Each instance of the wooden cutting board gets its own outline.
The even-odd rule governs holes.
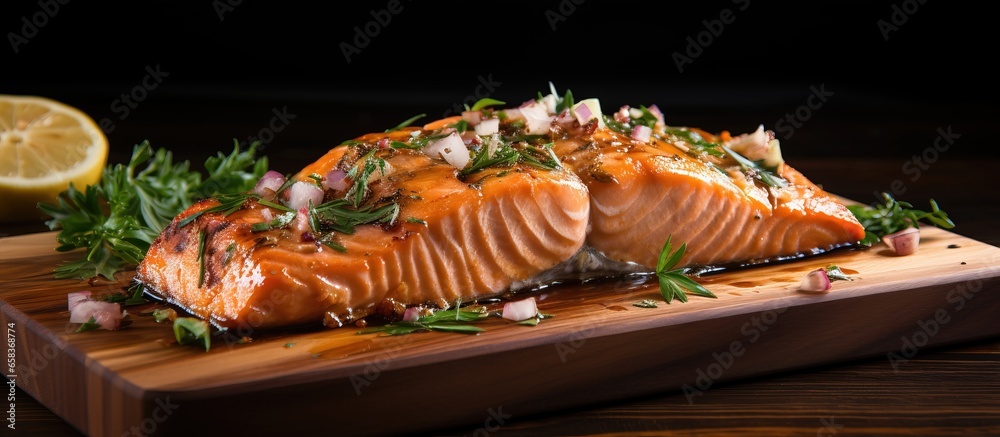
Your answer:
[[[69,332],[66,293],[88,289],[98,294],[119,291],[119,285],[53,279],[52,268],[79,255],[55,253],[54,232],[0,239],[0,320],[8,329],[8,346],[14,345],[15,373],[4,370],[16,384],[81,431],[90,435],[249,433],[253,435],[399,434],[481,424],[487,430],[513,418],[655,393],[682,390],[690,403],[711,402],[712,388],[725,381],[881,354],[887,366],[897,366],[929,346],[1000,335],[1000,249],[947,231],[924,226],[919,253],[905,257],[893,256],[883,245],[867,250],[842,250],[816,257],[705,276],[700,279],[719,299],[692,297],[688,303],[663,304],[655,284],[632,280],[606,280],[553,287],[535,293],[541,311],[555,315],[532,328],[494,318],[480,324],[487,331],[476,336],[433,332],[394,337],[358,334],[355,328],[240,333],[247,342],[214,338],[211,351],[174,344],[170,325],[156,323],[133,307],[135,323],[120,331]],[[837,263],[855,279],[837,282],[828,294],[808,294],[796,290],[806,272]],[[640,308],[632,305],[643,298],[661,301],[657,308]]]

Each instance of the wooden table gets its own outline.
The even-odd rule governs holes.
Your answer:
[[[684,393],[674,392],[541,416],[521,416],[515,411],[497,411],[494,419],[484,414],[484,423],[456,424],[456,428],[439,430],[435,435],[573,435],[585,434],[674,435],[872,435],[914,434],[919,435],[1000,435],[1000,337],[987,340],[922,350],[909,361],[895,366],[884,356],[738,381],[713,387],[690,403]],[[996,218],[1000,213],[1000,193],[993,189],[967,189],[986,179],[986,169],[997,168],[998,160],[941,159],[932,166],[898,198],[911,201],[918,207],[925,207],[927,198],[934,197],[959,225],[954,232],[994,245],[1000,245],[1000,234]],[[842,159],[807,159],[796,162],[794,158],[786,157],[800,170],[831,192],[862,201],[870,200],[874,190],[889,190],[891,180],[903,178],[899,159],[880,159],[857,163]],[[78,431],[20,390],[16,393],[17,432],[21,435],[79,435]],[[0,227],[0,234],[13,235],[46,230],[40,223]]]

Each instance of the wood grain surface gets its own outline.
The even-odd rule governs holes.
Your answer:
[[[536,327],[515,326],[496,319],[482,325],[488,332],[475,337],[433,332],[402,337],[358,336],[355,329],[241,333],[253,339],[243,344],[216,338],[210,353],[172,344],[170,329],[138,314],[135,324],[118,332],[67,333],[66,292],[85,289],[100,293],[113,292],[120,284],[89,285],[51,278],[51,267],[70,257],[52,252],[53,234],[43,233],[0,240],[0,277],[4,277],[2,322],[17,325],[18,385],[80,430],[90,435],[121,435],[134,427],[149,434],[244,430],[250,432],[309,432],[334,419],[339,430],[352,434],[428,431],[479,420],[490,429],[507,415],[533,415],[682,389],[686,405],[709,399],[714,388],[729,381],[895,352],[899,368],[919,349],[1000,334],[993,319],[1000,308],[1000,249],[950,232],[926,228],[918,255],[898,258],[879,248],[868,251],[848,250],[786,263],[707,276],[702,280],[720,299],[693,299],[688,303],[641,310],[631,303],[658,295],[651,285],[628,280],[601,281],[553,288],[537,293],[542,311],[557,315]],[[795,290],[805,272],[832,263],[851,271],[856,281],[835,283],[834,292],[818,295]],[[213,420],[221,414],[245,415],[248,410],[255,413],[237,423]],[[458,393],[462,396],[435,396],[433,402],[408,402],[435,393]],[[366,421],[374,410],[395,418],[391,421]],[[483,374],[518,383],[483,384]]]

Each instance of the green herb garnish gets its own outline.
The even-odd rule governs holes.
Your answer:
[[[686,250],[686,243],[682,244],[677,251],[672,252],[671,235],[667,239],[660,253],[655,274],[659,280],[660,292],[669,305],[675,298],[682,302],[687,302],[686,290],[694,294],[706,297],[717,298],[714,294],[684,274],[686,269],[682,268],[670,270],[680,261]]]
[[[118,303],[125,306],[133,306],[148,303],[149,301],[143,297],[144,295],[144,287],[141,283],[133,282],[128,289],[129,293],[117,293],[111,294],[102,299],[103,301],[113,303]]]
[[[386,162],[384,159],[373,156],[377,149],[373,149],[360,158],[361,163],[352,167],[346,175],[354,181],[352,185],[349,189],[345,197],[351,201],[352,205],[356,208],[362,203],[368,191],[368,182],[372,174],[376,171],[385,172]]]
[[[251,232],[261,232],[269,230],[282,228],[290,224],[296,216],[296,212],[287,212],[273,218],[272,221],[255,223],[251,225]]]
[[[50,229],[62,229],[56,238],[60,245],[57,250],[62,252],[85,248],[83,259],[56,267],[55,277],[88,279],[99,275],[112,280],[115,273],[138,264],[144,257],[154,239],[172,219],[198,199],[249,191],[267,170],[267,158],[255,159],[257,143],[251,144],[247,150],[241,152],[237,143],[230,155],[219,154],[204,161],[208,175],[204,179],[199,172],[190,170],[188,161],[174,163],[171,153],[163,149],[153,150],[147,141],[135,146],[128,164],[109,165],[105,168],[100,182],[80,190],[72,185],[62,193],[56,204],[39,203],[38,207],[53,219],[46,222]]]
[[[85,332],[99,328],[100,326],[96,321],[95,317],[91,316],[88,321],[80,325],[77,330],[73,331],[76,333],[80,333]]]
[[[894,233],[909,227],[918,227],[918,221],[925,220],[938,227],[946,229],[954,228],[955,224],[933,199],[929,200],[931,207],[931,212],[913,209],[911,203],[895,200],[890,193],[882,192],[884,203],[877,203],[871,206],[849,205],[848,208],[864,227],[866,235],[859,243],[870,246],[879,242],[883,236]]]
[[[416,217],[408,217],[406,221],[410,223],[425,225],[428,223],[424,220]]]
[[[390,323],[383,326],[369,328],[359,331],[358,334],[382,333],[388,335],[403,335],[421,331],[442,331],[473,334],[486,331],[484,329],[464,323],[483,320],[489,316],[484,307],[478,307],[472,310],[463,310],[457,305],[453,309],[437,311],[430,315],[420,317],[414,322],[403,321]]]
[[[502,105],[506,104],[505,102],[490,98],[487,97],[479,100],[473,104],[473,106],[468,110],[473,111],[479,111],[487,107],[498,105]]]
[[[203,344],[206,351],[209,350],[211,341],[210,336],[210,326],[206,321],[191,317],[177,317],[173,323],[173,330],[177,343],[182,345],[191,344]]]
[[[421,118],[425,117],[427,114],[422,113],[405,120],[396,126],[390,129],[388,129],[384,132],[392,132],[410,126],[414,122]]]
[[[658,307],[657,302],[651,299],[645,299],[640,301],[639,301],[632,304],[633,306],[643,308],[656,308]]]
[[[787,181],[770,170],[765,168],[759,164],[746,158],[727,147],[722,146],[723,150],[739,163],[742,169],[756,179],[773,188],[787,187],[788,183]]]
[[[849,281],[853,281],[854,279],[847,275],[839,266],[835,265],[830,265],[825,268],[828,279],[832,281],[838,280]]]
[[[205,276],[206,268],[205,260],[204,258],[206,242],[206,233],[203,229],[199,233],[197,260],[199,263],[199,279],[198,286],[200,289],[203,285]]]

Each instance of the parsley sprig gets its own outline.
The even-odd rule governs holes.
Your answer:
[[[686,275],[684,268],[672,269],[680,261],[686,250],[686,243],[682,244],[676,251],[672,251],[671,235],[667,239],[660,253],[655,274],[658,278],[661,294],[669,305],[675,299],[683,302],[687,302],[685,290],[694,294],[705,297],[716,298],[713,293]]]
[[[224,194],[248,191],[267,170],[267,158],[256,158],[256,143],[242,152],[237,142],[231,154],[218,153],[205,161],[206,177],[191,169],[188,160],[174,164],[172,154],[164,149],[153,149],[147,141],[135,146],[129,163],[105,167],[100,183],[80,189],[72,185],[61,195],[56,204],[40,203],[38,207],[52,218],[46,222],[49,228],[61,230],[56,238],[60,245],[57,250],[63,252],[82,248],[86,249],[82,259],[56,267],[56,278],[75,278],[86,279],[98,276],[113,279],[115,272],[137,265],[145,255],[152,241],[174,217],[198,199]]]
[[[936,201],[930,199],[931,211],[925,211],[914,209],[910,203],[903,201],[897,201],[890,193],[882,192],[883,203],[876,203],[870,206],[856,205],[849,205],[848,208],[865,228],[865,238],[859,243],[870,246],[879,242],[882,236],[888,235],[909,227],[918,227],[918,221],[925,220],[938,227],[951,230],[956,224],[950,219],[947,213],[940,209]]]

